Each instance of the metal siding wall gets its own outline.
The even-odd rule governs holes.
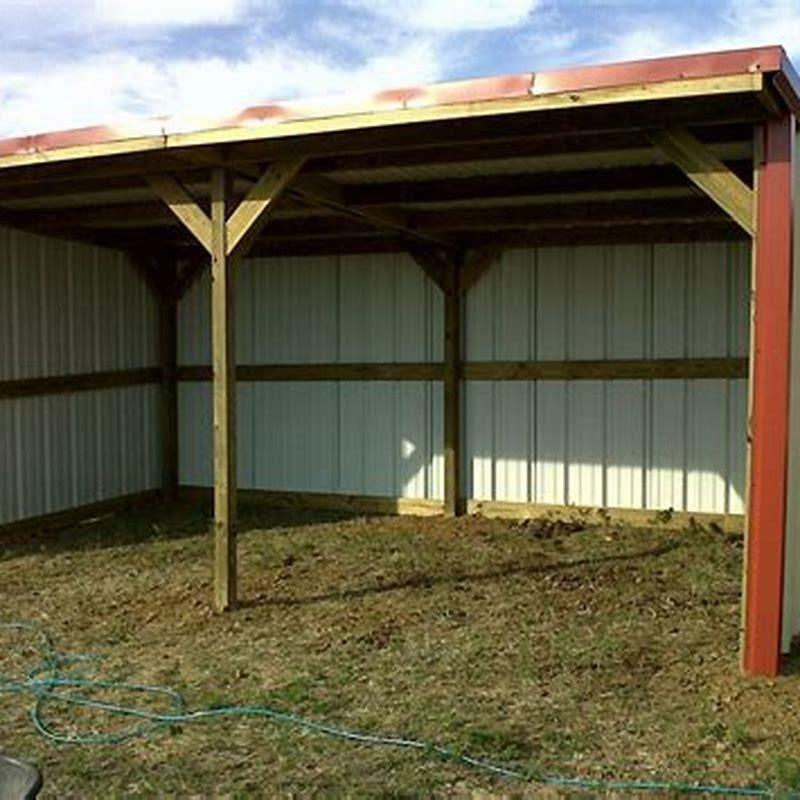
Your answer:
[[[158,318],[156,305],[148,290],[119,253],[0,228],[0,381],[158,365]],[[0,401],[0,524],[158,486],[160,475],[158,386],[146,386]]]
[[[800,152],[796,135],[794,153],[794,253],[791,351],[792,355],[790,410],[789,445],[786,534],[782,647],[785,653],[789,651],[793,639],[800,634],[800,489],[800,391]]]
[[[672,508],[676,510],[742,513],[743,507],[747,389],[745,380],[468,382],[466,389],[465,471],[468,497],[478,499],[635,508]],[[749,248],[739,243],[605,246],[512,251],[471,290],[466,303],[466,360],[536,359],[540,360],[713,357],[747,355],[748,341]]]
[[[439,384],[422,382],[258,382],[238,384],[238,468],[240,487],[292,491],[338,492],[423,498],[443,497],[442,394]],[[327,363],[440,361],[443,357],[441,336],[443,307],[440,293],[408,255],[389,254],[372,256],[316,257],[245,260],[237,274],[237,356],[240,363]],[[182,484],[212,485],[211,406],[210,384],[184,383],[180,386],[180,480]],[[210,363],[209,280],[206,273],[191,289],[179,308],[179,362],[184,365]]]

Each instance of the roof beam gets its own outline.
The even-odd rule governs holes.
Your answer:
[[[354,206],[348,204],[345,188],[335,182],[320,176],[309,176],[298,181],[290,188],[290,194],[316,207],[332,210],[362,222],[372,227],[422,243],[450,249],[455,245],[445,237],[424,232],[409,224],[407,214],[386,209],[382,210],[366,209]]]
[[[652,141],[676,164],[681,168],[689,179],[694,183],[750,235],[754,237],[756,229],[754,192],[727,166],[700,141],[685,129],[678,128],[659,131],[651,134]]]

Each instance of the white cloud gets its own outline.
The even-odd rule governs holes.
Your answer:
[[[42,75],[0,72],[0,135],[8,136],[103,123],[121,123],[146,116],[169,115],[179,117],[214,118],[233,114],[248,106],[282,98],[337,93],[352,95],[392,85],[433,81],[441,77],[441,67],[434,48],[428,43],[415,41],[396,51],[367,58],[354,65],[345,65],[326,55],[283,46],[247,52],[237,59],[205,58],[160,61],[112,52],[88,57],[82,61],[64,63]]]
[[[728,0],[727,4],[716,7],[718,16],[710,18],[707,26],[688,27],[672,13],[642,15],[625,26],[624,30],[611,36],[598,52],[606,60],[636,59],[687,53],[731,49],[780,44],[784,46],[791,55],[800,56],[800,0]]]
[[[406,30],[422,30],[446,32],[491,30],[511,27],[522,24],[540,4],[539,0],[344,0],[352,8],[368,12]]]
[[[243,0],[93,0],[91,15],[96,22],[110,25],[125,26],[182,27],[196,25],[223,25],[232,24],[241,20],[247,10],[247,3]]]

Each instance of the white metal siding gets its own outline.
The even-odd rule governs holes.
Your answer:
[[[269,382],[238,384],[238,475],[241,488],[351,493],[437,499],[443,497],[442,388],[437,382]],[[441,294],[408,255],[389,254],[369,256],[316,257],[246,260],[238,267],[236,302],[238,363],[286,363],[429,362],[443,359]],[[211,391],[209,383],[183,383],[180,387],[180,481],[186,485],[212,485]],[[210,292],[207,272],[189,291],[179,310],[179,362],[185,365],[210,363]]]
[[[469,381],[466,387],[465,476],[468,496],[475,499],[724,513],[743,513],[747,380],[598,381]],[[749,247],[739,242],[528,249],[511,251],[470,291],[466,302],[465,351],[466,360],[581,360],[747,356],[748,346]]]
[[[743,512],[746,400],[746,380],[632,381],[468,382],[465,391],[465,473],[468,496],[477,499],[739,513]],[[561,248],[510,251],[468,294],[465,312],[466,360],[668,358],[743,356],[747,355],[749,248],[741,243]],[[242,487],[377,494],[435,498],[442,497],[442,389],[437,383],[284,383],[239,384],[239,476]],[[328,363],[442,360],[442,301],[438,291],[409,257],[400,255],[248,260],[239,269],[237,285],[237,350],[240,363]],[[185,383],[180,387],[182,483],[211,485],[210,385]],[[210,360],[208,275],[192,288],[180,308],[180,363],[207,364]]]
[[[157,309],[147,289],[119,253],[0,228],[0,381],[157,366]],[[158,387],[146,386],[0,401],[0,524],[158,486],[159,474]]]
[[[800,150],[795,136],[794,165],[794,252],[792,314],[792,338],[791,342],[792,366],[790,377],[790,412],[786,531],[783,630],[783,649],[788,652],[793,638],[800,635],[800,342]]]

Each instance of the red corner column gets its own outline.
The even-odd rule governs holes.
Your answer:
[[[766,122],[759,130],[761,143],[757,173],[757,234],[754,242],[752,318],[750,453],[744,604],[743,668],[746,675],[773,676],[779,673],[780,662],[785,536],[785,513],[787,482],[788,427],[792,276],[792,161],[795,117],[786,116]]]

